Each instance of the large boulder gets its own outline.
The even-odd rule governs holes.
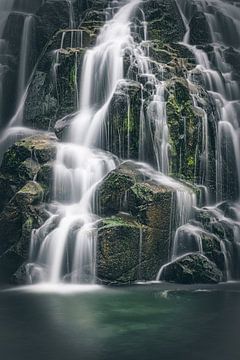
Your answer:
[[[48,169],[53,167],[52,163],[56,157],[56,137],[52,134],[40,133],[40,134],[27,137],[17,142],[10,147],[4,155],[0,171],[0,184],[2,185],[0,189],[0,211],[4,206],[16,193],[22,187],[29,181],[35,180],[38,178],[46,193],[49,192],[49,187],[51,184],[52,176],[48,170],[48,177],[44,176],[44,170]]]
[[[101,215],[110,215],[118,213],[120,211],[128,212],[137,218],[142,223],[153,228],[157,228],[167,232],[168,234],[171,216],[171,203],[172,197],[176,190],[172,187],[163,183],[158,182],[151,179],[151,175],[141,170],[141,165],[130,161],[126,161],[117,168],[108,174],[97,190],[97,194],[99,209]]]
[[[164,280],[170,282],[181,283],[185,284],[204,283],[220,283],[223,279],[223,275],[221,271],[217,268],[216,264],[212,262],[206,257],[200,254],[189,254],[185,255],[166,265],[162,268],[160,276],[160,280]]]
[[[170,231],[172,215],[172,200],[176,190],[173,185],[167,184],[166,177],[154,179],[155,172],[149,168],[144,168],[142,164],[127,161],[111,172],[107,175],[97,190],[97,202],[100,215],[105,216],[99,226],[99,234],[97,250],[97,275],[99,279],[105,282],[118,283],[127,283],[139,280],[155,280],[160,267],[164,265],[168,260],[170,255],[171,235]],[[192,193],[193,189],[187,187],[183,189]],[[176,186],[180,184],[176,182]]]
[[[168,244],[161,230],[140,224],[135,218],[121,214],[119,215],[104,219],[100,222],[98,232],[97,259],[96,270],[98,281],[104,283],[116,283],[121,284],[134,282],[138,280],[155,280],[160,267],[167,261],[168,251]]]

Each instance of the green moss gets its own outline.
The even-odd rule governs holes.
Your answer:
[[[140,229],[141,225],[139,224],[130,217],[113,216],[108,218],[103,219],[102,223],[101,228],[105,229],[110,228],[120,227],[124,226],[125,227],[135,227],[133,228],[139,227]]]
[[[195,161],[193,156],[191,156],[187,159],[187,163],[190,168],[195,166]]]

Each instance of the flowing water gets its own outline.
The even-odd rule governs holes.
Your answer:
[[[216,152],[216,192],[210,196],[209,179],[209,135],[207,114],[198,105],[200,94],[192,94],[193,102],[196,108],[201,111],[203,115],[204,162],[201,171],[201,183],[206,190],[205,202],[207,206],[217,201],[216,207],[213,206],[216,218],[222,218],[223,214],[219,207],[222,201],[229,200],[233,201],[232,207],[235,208],[235,215],[238,214],[240,189],[240,185],[239,144],[239,130],[240,90],[239,85],[234,76],[233,69],[226,59],[226,54],[230,47],[233,52],[239,53],[239,31],[240,9],[233,3],[212,0],[207,1],[179,0],[176,4],[181,14],[186,31],[182,44],[192,52],[196,61],[196,68],[188,73],[188,81],[191,87],[197,72],[201,74],[205,87],[216,106]],[[172,255],[173,259],[180,254],[194,250],[202,253],[202,235],[205,231],[201,227],[190,224],[185,224],[176,231]],[[191,33],[191,19],[198,13],[204,16],[208,29],[210,40],[205,45],[199,44],[192,44]],[[224,216],[224,221],[232,227],[236,229],[234,239],[236,247],[239,242],[239,226],[238,215],[235,221]],[[228,240],[220,243],[224,253],[227,277],[231,279],[231,273],[229,266]],[[235,174],[234,180],[232,174]]]
[[[156,167],[161,173],[156,172],[145,164],[140,165],[141,171],[159,184],[166,184],[176,193],[175,206],[173,215],[175,227],[172,231],[190,219],[193,206],[196,206],[196,198],[192,190],[167,176],[169,169],[169,157],[168,130],[166,114],[166,106],[164,94],[164,81],[158,80],[152,71],[151,60],[147,55],[147,49],[143,46],[147,36],[147,29],[145,19],[142,13],[144,38],[142,43],[135,42],[132,30],[138,31],[137,27],[132,25],[131,21],[141,1],[133,0],[122,6],[116,12],[115,1],[107,10],[106,18],[108,19],[100,32],[95,46],[87,51],[84,57],[81,74],[79,108],[68,133],[67,143],[59,145],[57,159],[55,166],[55,202],[54,211],[50,220],[40,229],[33,233],[31,249],[31,258],[28,267],[29,276],[31,281],[42,281],[56,283],[66,280],[73,282],[94,282],[95,272],[95,257],[98,217],[94,214],[93,203],[95,189],[104,176],[114,168],[118,161],[112,154],[93,149],[103,145],[102,135],[109,108],[112,98],[119,86],[127,85],[131,81],[139,81],[143,78],[152,85],[152,98],[147,109],[146,118],[142,113],[141,120],[141,129],[139,155],[144,154],[145,141],[144,137],[146,124],[154,123],[154,129],[151,135]],[[123,55],[126,50],[131,54],[132,64],[137,64],[138,72],[135,79],[131,78],[131,70],[128,78],[124,81],[124,59]],[[48,231],[56,217],[60,216],[60,223],[54,230]],[[52,67],[55,69],[59,62],[59,51]],[[126,155],[129,159],[130,138],[128,134],[128,150]],[[66,33],[63,31],[60,49],[63,45]],[[57,79],[57,70],[53,70]]]
[[[75,118],[69,131],[68,143],[59,145],[55,167],[55,201],[57,201],[57,213],[61,218],[58,227],[51,232],[39,243],[38,231],[33,237],[32,250],[33,258],[28,266],[31,279],[35,279],[37,273],[39,280],[54,283],[60,282],[64,276],[68,278],[73,282],[94,282],[95,276],[96,218],[93,212],[93,198],[96,187],[106,174],[115,168],[116,160],[111,154],[92,149],[99,137],[109,104],[119,81],[123,78],[123,63],[122,52],[129,42],[130,32],[130,16],[140,1],[136,0],[122,6],[112,20],[106,22],[97,40],[96,46],[92,49],[88,50],[84,58],[82,69],[79,108],[78,114]],[[72,236],[73,251],[69,250],[69,241]],[[54,221],[56,213],[51,217]],[[111,67],[111,73],[107,72]]]
[[[33,16],[31,15],[26,15],[24,22],[23,28],[21,45],[20,54],[20,59],[18,73],[18,88],[17,95],[18,101],[21,101],[22,95],[24,94],[29,76],[29,66],[28,59],[30,55],[31,49],[30,50],[31,41],[31,37],[33,29]]]

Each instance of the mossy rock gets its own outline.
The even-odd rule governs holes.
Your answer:
[[[24,208],[22,207],[28,205],[33,205],[37,204],[41,202],[43,198],[43,193],[44,193],[42,188],[41,185],[34,181],[31,181],[26,184],[23,188],[19,190],[15,196],[14,201],[18,204],[20,208]]]
[[[45,134],[43,135],[36,135],[28,137],[16,142],[15,144],[11,146],[9,150],[4,154],[1,170],[4,172],[12,174],[18,174],[19,168],[22,169],[27,159],[31,159],[36,162],[40,164],[40,165],[56,158],[56,139],[54,135],[50,134]]]
[[[105,283],[111,283],[124,284],[134,282],[138,280],[155,280],[160,266],[166,262],[168,257],[168,246],[163,235],[160,231],[142,225],[135,219],[121,214],[117,216],[104,219],[99,223],[97,253],[97,275],[98,281]]]

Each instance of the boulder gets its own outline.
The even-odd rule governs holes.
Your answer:
[[[212,262],[206,257],[200,254],[187,254],[166,265],[162,268],[160,276],[160,280],[164,280],[168,282],[171,282],[187,284],[202,283],[207,283],[212,284],[221,282],[223,279],[223,275],[221,271],[217,268],[216,264]]]
[[[16,142],[14,145],[13,144],[10,148],[4,155],[1,170],[7,173],[16,174],[18,173],[20,167],[26,166],[26,163],[24,163],[27,159],[31,159],[36,162],[40,164],[40,165],[49,161],[56,157],[56,138],[53,134],[49,133],[45,133],[28,137]],[[31,164],[32,167],[33,163],[28,161],[28,166]],[[33,169],[30,171],[34,171]]]
[[[97,268],[98,278],[105,282],[125,283],[140,280],[155,280],[160,267],[168,261],[170,254],[170,250],[171,236],[170,232],[172,215],[172,200],[176,190],[173,185],[167,185],[166,177],[164,177],[161,184],[161,178],[154,178],[155,172],[149,168],[144,168],[143,164],[128,161],[123,163],[116,169],[109,173],[105,178],[97,190],[97,202],[100,216],[105,216],[99,225],[99,234],[97,252]],[[193,192],[193,189],[186,187],[185,191]],[[176,182],[176,186],[180,184]]]
[[[67,134],[70,127],[74,118],[76,115],[76,113],[68,115],[65,116],[61,119],[57,121],[54,127],[54,130],[56,135],[60,140],[64,140],[67,138]]]
[[[151,280],[155,280],[160,266],[167,262],[168,254],[168,244],[162,231],[156,228],[151,228],[140,223],[136,219],[125,214],[117,214],[119,215],[103,219],[99,224],[98,233],[97,256],[97,262],[96,273],[99,282],[104,283],[121,284],[134,282],[138,280],[146,281]]]
[[[97,196],[100,214],[105,215],[111,215],[123,211],[128,212],[137,218],[141,223],[151,227],[160,229],[168,233],[170,224],[171,214],[171,202],[175,189],[165,184],[157,183],[156,181],[152,180],[150,175],[148,175],[140,170],[140,165],[131,161],[127,161],[122,164],[116,169],[109,173],[105,178],[97,190]]]

